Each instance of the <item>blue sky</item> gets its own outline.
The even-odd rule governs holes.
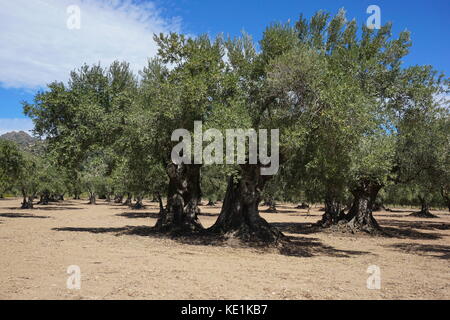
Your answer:
[[[31,128],[31,124],[22,113],[21,100],[32,101],[34,93],[53,80],[65,81],[69,71],[85,62],[90,64],[99,62],[107,64],[116,59],[130,61],[133,68],[138,71],[145,63],[146,58],[155,54],[156,48],[151,39],[153,32],[177,31],[196,35],[202,33],[213,35],[221,32],[235,36],[244,30],[259,41],[266,26],[274,21],[295,21],[301,12],[308,17],[321,8],[334,14],[343,6],[346,10],[348,19],[356,18],[360,26],[370,16],[365,11],[370,4],[380,6],[382,24],[392,20],[395,34],[407,28],[412,34],[413,46],[405,64],[431,64],[438,70],[450,75],[450,40],[450,0],[409,1],[395,0],[386,1],[370,0],[294,0],[229,0],[225,1],[199,0],[157,0],[153,1],[111,0],[44,0],[40,2],[0,0],[1,10],[0,15],[0,79],[0,132]],[[66,24],[69,14],[66,8],[72,4],[79,5],[81,16],[80,30],[68,30]]]

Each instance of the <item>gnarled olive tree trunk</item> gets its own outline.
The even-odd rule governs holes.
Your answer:
[[[96,205],[96,196],[95,192],[89,192],[89,200],[88,204],[92,205]]]
[[[442,186],[441,189],[441,194],[448,208],[448,209],[450,213],[450,191],[448,187],[444,186]]]
[[[199,206],[201,199],[200,175],[201,165],[189,164],[183,164],[177,165],[170,163],[167,169],[167,173],[169,177],[169,182],[167,204],[166,209],[162,211],[155,227],[161,231],[185,231],[190,232],[204,230],[198,218],[200,211]]]
[[[326,195],[325,200],[325,211],[321,219],[318,223],[319,226],[326,228],[337,224],[341,221],[345,220],[345,215],[343,209],[342,204],[337,198],[333,192],[329,191]]]
[[[310,205],[304,202],[303,202],[297,206],[296,209],[310,209]]]
[[[132,202],[132,195],[129,191],[127,194],[127,198],[123,204],[121,205],[127,206],[131,206]]]
[[[273,243],[284,237],[282,233],[276,228],[272,226],[264,219],[259,214],[258,206],[261,200],[261,193],[268,178],[260,175],[260,167],[256,165],[241,165],[241,177],[229,176],[227,189],[221,212],[216,222],[209,230],[209,232],[230,235],[246,241],[256,241],[260,242]]]
[[[418,197],[421,204],[421,211],[412,213],[411,216],[425,218],[437,218],[437,216],[431,213],[430,210],[429,204],[426,198],[420,195]]]
[[[144,209],[145,207],[143,203],[143,197],[142,195],[138,195],[137,197],[136,195],[136,203],[131,207],[136,210]]]
[[[116,194],[114,199],[114,203],[119,204],[121,204],[123,201],[124,195],[122,194]]]
[[[46,191],[45,192],[44,191],[42,195],[41,193],[40,199],[38,203],[38,205],[48,205],[50,201],[50,192]]]
[[[160,193],[158,192],[155,193],[155,198],[156,198],[160,208],[160,215],[163,215],[165,211],[164,204],[163,206],[163,201]]]
[[[264,212],[274,213],[278,213],[276,202],[273,198],[270,198],[265,205],[269,206],[268,207],[268,209]]]
[[[372,212],[374,203],[379,192],[383,186],[379,183],[367,180],[365,180],[360,182],[358,186],[351,191],[354,196],[354,201],[352,206],[346,217],[350,229],[354,231],[365,231],[369,233],[375,233],[381,230],[381,229],[377,222],[374,218]]]
[[[33,209],[33,202],[34,196],[27,196],[25,189],[22,189],[23,201],[21,204],[21,209]]]

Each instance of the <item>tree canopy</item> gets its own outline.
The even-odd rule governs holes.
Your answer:
[[[377,232],[381,229],[371,213],[378,195],[407,189],[422,201],[422,211],[427,214],[429,198],[439,193],[448,204],[450,185],[449,131],[448,79],[429,66],[402,66],[412,44],[409,33],[404,31],[394,38],[390,22],[377,30],[363,26],[359,32],[356,20],[347,21],[344,9],[333,15],[320,11],[307,20],[302,15],[296,23],[273,23],[266,28],[258,46],[248,34],[233,38],[220,35],[214,38],[204,35],[193,37],[175,33],[155,35],[158,52],[138,74],[134,74],[127,62],[114,62],[109,67],[85,65],[71,73],[68,83],[54,82],[36,96],[33,103],[24,103],[24,111],[34,122],[36,135],[46,139],[46,155],[31,159],[9,143],[1,142],[1,172],[3,187],[18,180],[26,202],[38,192],[45,194],[71,192],[77,197],[82,192],[89,192],[90,203],[95,204],[98,196],[119,199],[136,197],[135,209],[143,207],[142,200],[147,194],[161,202],[161,211],[156,228],[163,232],[205,232],[198,215],[202,197],[212,203],[223,200],[220,216],[209,232],[233,235],[249,240],[276,242],[284,235],[260,217],[258,207],[262,200],[291,199],[325,203],[325,212],[319,224],[322,228],[340,224],[353,231]],[[245,147],[245,164],[227,164],[224,158],[221,164],[177,163],[172,162],[172,150],[179,141],[173,141],[172,132],[182,128],[197,139],[196,125],[200,121],[202,135],[211,128],[224,135],[227,129],[279,130],[279,140],[269,139],[269,150],[278,150],[279,169],[275,176],[260,174],[269,168],[267,163],[250,163],[250,138],[234,145],[234,151]],[[263,156],[261,149],[256,149],[257,156]]]

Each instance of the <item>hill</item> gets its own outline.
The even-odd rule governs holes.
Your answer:
[[[29,152],[36,155],[42,155],[45,147],[45,140],[38,139],[31,136],[27,133],[23,131],[15,131],[9,132],[4,134],[0,136],[0,139],[11,141],[17,144],[22,151]]]
[[[9,132],[4,134],[0,136],[0,139],[2,139],[15,142],[16,143],[21,147],[24,148],[29,148],[33,146],[39,140],[32,137],[27,133],[23,131],[12,131],[14,132]]]

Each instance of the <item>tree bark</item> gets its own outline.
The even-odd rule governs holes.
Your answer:
[[[273,227],[264,219],[259,214],[258,206],[261,200],[261,192],[265,184],[268,177],[260,175],[260,167],[256,165],[241,165],[241,177],[229,176],[227,189],[221,212],[215,224],[208,230],[213,233],[223,234],[235,237],[245,241],[252,241],[268,243],[276,243],[285,236],[276,228]]]
[[[143,197],[139,195],[136,198],[136,202],[133,206],[132,208],[136,210],[144,209],[146,207],[143,204]]]
[[[307,203],[303,202],[295,208],[300,209],[310,209],[310,207]]]
[[[33,209],[33,196],[27,196],[26,191],[23,189],[22,188],[23,201],[21,205],[21,209]]]
[[[429,204],[425,197],[422,197],[420,194],[418,197],[421,204],[421,211],[413,213],[410,216],[418,217],[423,218],[436,218],[438,217],[430,212]]]
[[[450,193],[447,187],[442,186],[441,189],[441,194],[448,208],[448,209],[450,213]]]
[[[156,198],[158,203],[159,203],[160,211],[160,215],[163,215],[165,211],[165,210],[162,199],[161,195],[158,191],[156,194]]]
[[[48,204],[50,200],[50,193],[48,192],[44,192],[40,197],[40,202],[39,200],[38,204],[43,205],[48,205]]]
[[[377,196],[382,187],[382,185],[378,183],[366,180],[361,182],[352,192],[354,196],[354,202],[349,212],[346,217],[348,221],[347,225],[349,226],[352,231],[364,231],[370,233],[376,233],[382,230],[381,228],[373,216],[373,206]]]
[[[120,202],[120,205],[123,201],[123,196],[124,198],[123,194],[117,194],[114,199],[114,203],[118,203],[119,204]]]
[[[96,194],[93,192],[89,192],[89,200],[88,204],[92,205],[96,205]]]
[[[128,192],[127,194],[127,198],[125,202],[122,204],[125,206],[131,206],[132,200],[132,194]]]
[[[375,201],[374,205],[373,206],[373,212],[382,211],[386,211],[387,208],[385,207],[381,201],[379,202]]]
[[[274,201],[276,200],[270,199],[267,204],[268,205],[268,209],[264,212],[273,213],[278,213],[278,211],[276,207],[276,202]]]
[[[201,200],[200,173],[201,165],[185,164],[177,165],[170,163],[167,169],[167,173],[169,177],[169,182],[167,204],[166,209],[161,214],[155,227],[160,231],[169,232],[177,231],[188,232],[196,232],[204,229],[197,216],[200,212],[199,205]]]
[[[321,219],[318,223],[319,226],[326,228],[337,224],[341,221],[345,219],[345,217],[342,206],[341,202],[337,200],[337,197],[331,192],[327,192],[325,199],[325,211]]]

